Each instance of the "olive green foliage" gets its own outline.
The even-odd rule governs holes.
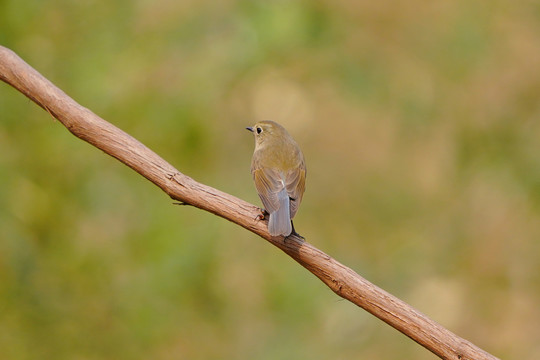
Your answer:
[[[136,137],[180,170],[198,180],[259,205],[249,170],[254,138],[244,128],[260,120],[271,119],[283,124],[302,147],[308,167],[307,187],[302,206],[295,219],[296,229],[309,241],[458,334],[501,358],[534,359],[540,358],[540,7],[533,1],[425,1],[389,2],[365,1],[133,1],[3,0],[0,4],[0,44],[10,48],[84,106]],[[435,356],[360,309],[339,298],[295,262],[254,235],[222,219],[191,207],[173,206],[170,199],[150,183],[120,163],[71,135],[52,117],[6,84],[0,84],[0,348],[4,359],[431,359]]]

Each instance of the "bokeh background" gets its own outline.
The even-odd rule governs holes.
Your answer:
[[[1,0],[0,5],[0,43],[14,51],[81,104],[136,137],[184,173],[204,183],[259,205],[249,170],[254,139],[244,128],[259,120],[273,119],[286,126],[303,149],[308,165],[307,190],[295,224],[307,240],[451,330],[497,356],[507,359],[539,359],[540,347],[540,4],[535,1],[328,1],[24,0]],[[435,359],[434,355],[370,315],[338,297],[283,253],[240,227],[194,208],[177,206],[156,187],[120,163],[71,135],[52,117],[6,84],[0,84],[0,347],[3,359]]]

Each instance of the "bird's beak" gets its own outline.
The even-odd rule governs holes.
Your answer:
[[[247,127],[245,128],[251,132],[253,132],[253,128],[251,127]]]

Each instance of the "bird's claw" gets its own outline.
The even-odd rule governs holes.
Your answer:
[[[260,220],[264,220],[269,214],[265,209],[261,208],[259,209],[261,214],[258,214],[255,218],[255,220],[260,221]]]

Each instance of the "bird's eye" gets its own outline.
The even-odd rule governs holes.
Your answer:
[[[262,128],[258,127],[256,129],[257,134],[260,134],[262,132]]]

